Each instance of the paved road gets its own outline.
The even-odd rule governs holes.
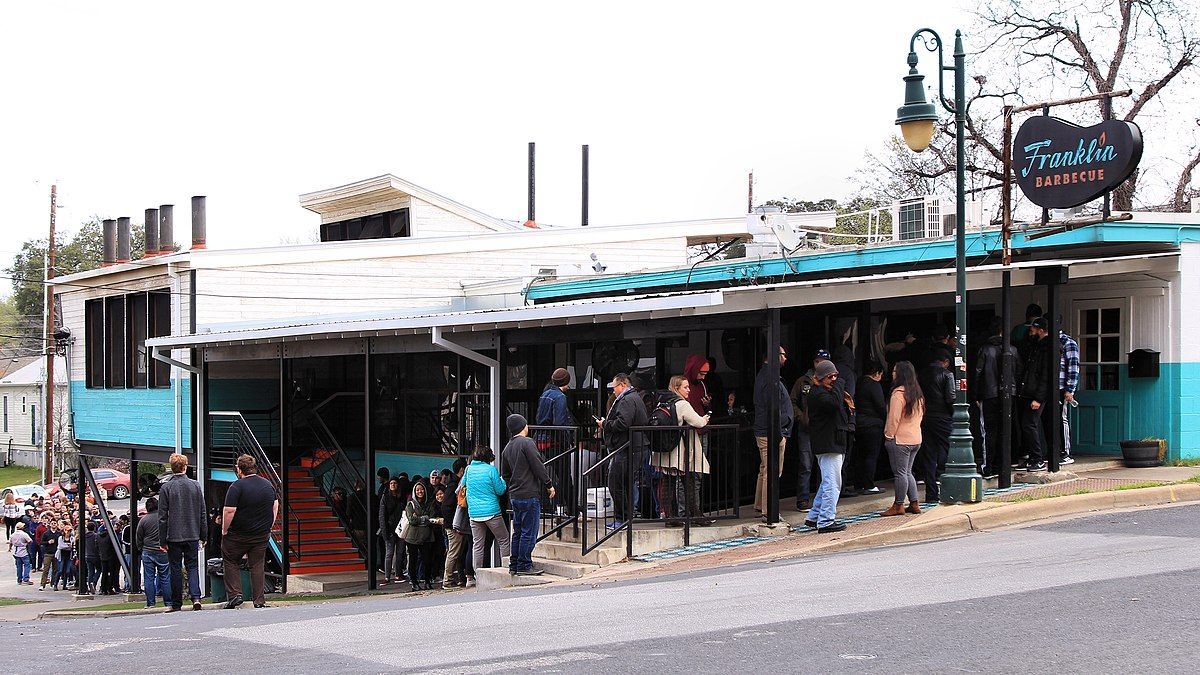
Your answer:
[[[757,668],[789,672],[1007,672],[1189,672],[1200,655],[1195,636],[1200,603],[1200,505],[1102,515],[1017,530],[980,534],[939,542],[691,574],[611,585],[371,600],[262,610],[216,611],[95,620],[45,621],[6,626],[7,635],[22,634],[22,647],[60,669],[93,668],[101,663],[142,672],[169,658],[172,671],[340,672],[427,671],[442,673],[546,672],[745,672]]]

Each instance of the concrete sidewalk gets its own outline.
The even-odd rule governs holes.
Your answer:
[[[923,514],[888,517],[877,516],[893,502],[890,486],[880,495],[852,497],[839,502],[838,517],[849,525],[843,533],[820,534],[802,525],[806,514],[792,510],[780,514],[791,527],[782,530],[782,536],[746,537],[723,548],[718,541],[706,546],[692,547],[700,552],[647,556],[608,567],[580,579],[577,583],[599,583],[769,560],[816,555],[848,550],[931,540],[1012,526],[1047,519],[1106,510],[1140,507],[1200,500],[1200,482],[1183,482],[1200,478],[1200,467],[1161,467],[1138,469],[1125,469],[1119,460],[1086,458],[1066,467],[1058,474],[1015,474],[1013,489],[990,495],[977,504],[923,505]],[[768,530],[748,523],[746,534],[767,534]],[[1017,483],[1022,480],[1052,481],[1043,483]],[[996,492],[994,480],[988,482],[989,492]]]

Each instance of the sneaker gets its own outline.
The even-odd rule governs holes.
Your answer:
[[[997,478],[999,474],[989,469],[982,474],[982,477],[986,480]]]
[[[1038,463],[1031,463],[1026,466],[1024,470],[1028,472],[1041,472],[1047,470],[1047,464],[1044,462],[1040,462]]]
[[[1064,456],[1066,457],[1061,458],[1059,462],[1060,465],[1069,465],[1074,463],[1076,461],[1072,457],[1068,456]]]
[[[541,568],[531,567],[531,568],[522,570],[518,570],[512,573],[518,576],[536,576],[544,574],[545,570]]]
[[[254,603],[253,607],[257,609],[265,608],[269,608],[271,606],[267,605],[264,601],[264,603]]]
[[[194,611],[198,611],[202,610],[202,605],[200,601],[199,600],[195,600],[194,602],[193,600],[192,610]]]
[[[865,490],[862,490],[860,494],[878,494],[882,492],[882,489],[877,486],[872,487]]]
[[[474,577],[467,577],[464,587],[467,588],[472,588],[476,586],[476,581]]]
[[[614,531],[618,530],[625,525],[623,521],[617,521],[607,525],[607,529]]]
[[[804,526],[811,528],[815,528],[817,525],[817,521],[814,519],[806,519],[804,522]]]
[[[826,526],[817,528],[817,533],[834,533],[844,531],[847,526],[843,523],[836,521]]]
[[[798,500],[796,503],[796,510],[800,512],[808,511],[810,506],[809,500]]]
[[[235,595],[228,599],[227,603],[224,605],[224,609],[235,609],[239,607],[244,601],[243,597],[239,595]],[[197,606],[200,603],[196,603]]]

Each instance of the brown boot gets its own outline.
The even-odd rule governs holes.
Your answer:
[[[895,516],[899,516],[904,514],[905,510],[903,503],[897,502],[879,515],[884,517]]]
[[[914,514],[918,514],[922,513],[921,509],[918,502],[913,500],[905,510],[907,513]]]

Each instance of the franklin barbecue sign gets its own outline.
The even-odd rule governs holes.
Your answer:
[[[1068,208],[1086,203],[1112,190],[1128,178],[1138,164],[1142,153],[1142,139],[1139,127],[1131,122],[1111,120],[1086,128],[1049,116],[1034,116],[1021,125],[1014,140],[1013,157],[1017,182],[1024,193],[1033,203],[1045,208]]]

